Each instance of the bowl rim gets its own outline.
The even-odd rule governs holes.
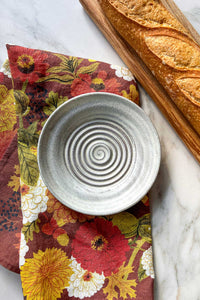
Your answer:
[[[80,213],[93,215],[96,216],[110,215],[114,214],[119,213],[126,210],[135,205],[144,198],[144,197],[149,191],[157,178],[160,167],[161,159],[161,148],[160,139],[157,131],[153,123],[150,118],[142,108],[138,105],[132,101],[122,96],[113,93],[103,92],[92,92],[90,93],[86,93],[73,97],[62,104],[49,116],[44,125],[42,129],[38,140],[37,151],[37,159],[39,170],[40,175],[42,179],[48,190],[52,193],[54,197],[64,205],[69,208]],[[146,188],[141,194],[139,198],[131,204],[115,210],[106,210],[106,212],[100,211],[99,212],[95,211],[95,212],[79,209],[78,205],[75,207],[69,203],[67,203],[62,199],[59,196],[50,186],[50,185],[46,180],[45,175],[42,169],[40,161],[41,161],[41,148],[43,136],[47,127],[51,121],[52,118],[61,110],[62,110],[63,106],[68,106],[71,102],[75,102],[80,98],[89,97],[97,96],[113,97],[123,100],[121,101],[126,101],[129,105],[133,105],[138,112],[142,114],[145,120],[150,123],[157,141],[157,164],[154,168],[154,172],[151,180]]]

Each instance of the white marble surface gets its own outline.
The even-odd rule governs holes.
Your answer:
[[[161,114],[144,90],[140,87],[141,93],[142,106],[154,123],[160,137],[162,149],[162,160],[159,175],[151,191],[155,271],[156,275],[155,286],[155,300],[200,300],[200,170],[199,165]],[[83,10],[78,0],[28,0],[0,0],[0,65],[6,58],[5,44],[10,43],[33,48],[37,48],[101,60],[120,65],[124,64]],[[0,299],[15,300],[23,299],[20,280],[19,276],[0,267]],[[200,0],[176,0],[175,2],[185,14],[200,34]]]

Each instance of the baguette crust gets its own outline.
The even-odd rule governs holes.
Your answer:
[[[200,47],[193,39],[189,33],[167,10],[158,0],[99,0],[102,8],[107,17],[113,26],[120,34],[132,47],[138,54],[167,92],[176,105],[200,136]]]

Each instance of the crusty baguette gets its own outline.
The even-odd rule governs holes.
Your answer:
[[[162,4],[159,0],[99,0],[99,1],[104,12],[111,23],[120,34],[132,47],[138,54],[167,92],[176,105],[200,136],[200,48],[186,29],[169,12]]]

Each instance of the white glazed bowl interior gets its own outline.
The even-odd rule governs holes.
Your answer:
[[[160,145],[157,133],[153,125],[148,117],[141,108],[132,102],[120,96],[107,93],[91,93],[76,97],[66,102],[57,109],[49,118],[45,124],[39,139],[38,150],[38,161],[41,175],[44,182],[52,194],[61,202],[72,209],[86,214],[97,215],[104,215],[113,214],[124,210],[135,204],[144,197],[151,187],[158,173],[160,162]]]

